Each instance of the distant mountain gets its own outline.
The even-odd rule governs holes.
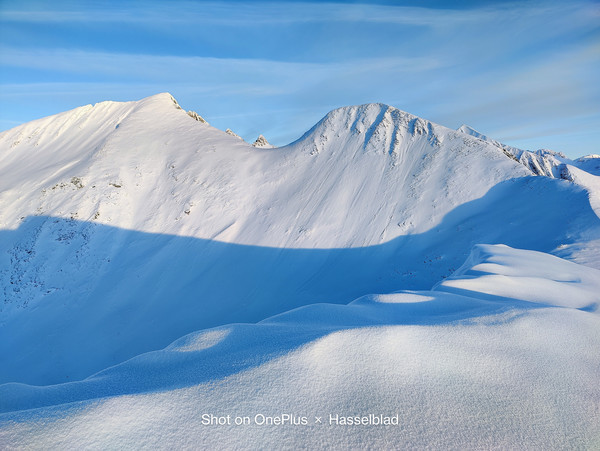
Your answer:
[[[290,309],[318,302],[347,303],[362,295],[406,289],[428,289],[459,267],[476,243],[500,243],[533,250],[558,253],[583,263],[595,262],[593,252],[579,243],[596,239],[598,218],[590,205],[589,194],[578,183],[532,176],[532,169],[504,147],[460,131],[454,131],[386,105],[373,104],[335,109],[295,143],[277,149],[255,147],[186,113],[167,92],[133,103],[102,102],[25,124],[0,134],[0,291],[5,301],[0,307],[0,382],[55,383],[80,379],[146,351],[159,349],[189,332],[235,322],[255,322]]]

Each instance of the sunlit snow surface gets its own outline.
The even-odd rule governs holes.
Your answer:
[[[4,303],[0,305],[0,437],[0,447],[37,448],[240,447],[529,448],[596,448],[600,446],[600,319],[600,249],[599,158],[592,156],[572,161],[548,151],[523,155],[467,128],[456,132],[382,104],[335,109],[294,144],[278,149],[258,149],[187,115],[167,93],[137,102],[107,102],[35,121],[0,134],[0,280]],[[328,416],[349,417],[370,415],[398,416],[398,426],[330,425]],[[204,425],[204,414],[251,419],[248,425]],[[259,425],[260,416],[306,418],[307,425]],[[533,166],[543,168],[549,177],[532,175]]]
[[[500,246],[476,246],[464,267],[433,291],[407,292],[363,297],[346,306],[326,304],[311,305],[250,325],[232,325],[188,335],[161,351],[144,354],[80,382],[42,388],[8,384],[0,387],[4,410],[25,409],[43,405],[51,406],[0,415],[0,443],[31,447],[115,447],[166,446],[231,448],[236,447],[387,447],[591,449],[600,445],[600,359],[599,272],[546,254]],[[343,426],[330,423],[329,416],[365,416],[369,414],[400,416],[398,426]],[[260,415],[277,416],[284,414],[307,417],[308,425],[259,425]],[[202,425],[203,414],[251,418],[251,425]],[[539,292],[545,292],[549,282],[553,292],[541,299]],[[317,415],[324,423],[314,423]]]

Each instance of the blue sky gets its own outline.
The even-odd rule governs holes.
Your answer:
[[[184,108],[195,110],[219,129],[231,128],[250,142],[261,132],[274,144],[283,145],[295,140],[334,107],[372,102],[383,102],[454,129],[465,123],[496,139],[524,149],[550,148],[574,157],[600,151],[600,6],[596,1],[542,2],[473,1],[455,2],[427,1],[336,2],[279,2],[119,1],[109,2],[0,0],[0,129],[6,129],[34,119],[102,100],[134,100],[168,90]]]

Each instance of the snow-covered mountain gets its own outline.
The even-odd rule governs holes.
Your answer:
[[[490,241],[547,252],[566,247],[596,223],[585,192],[571,183],[527,176],[531,173],[495,146],[379,103],[334,110],[295,143],[279,149],[258,149],[187,115],[169,94],[161,94],[134,103],[103,102],[28,123],[0,135],[0,210],[1,242],[0,278],[3,296],[0,350],[7,363],[0,371],[0,382],[53,383],[79,379],[138,354],[160,348],[188,332],[232,322],[253,322],[290,309],[316,302],[346,303],[363,294],[401,289],[427,289],[460,266],[474,244]],[[550,199],[554,208],[538,208]],[[21,327],[25,317],[32,327]]]
[[[568,315],[570,327],[557,326],[563,336],[579,331],[564,347],[553,348],[552,363],[582,343],[597,343],[598,272],[580,264],[600,268],[600,188],[597,155],[571,161],[556,153],[533,153],[507,147],[463,125],[457,132],[380,103],[334,109],[295,143],[279,148],[249,145],[232,132],[214,129],[198,113],[184,111],[168,92],[133,103],[102,102],[25,124],[0,134],[0,315],[0,388],[0,410],[6,412],[78,401],[71,415],[79,421],[104,421],[105,412],[136,411],[138,403],[156,408],[159,398],[179,412],[196,403],[217,408],[238,395],[250,399],[247,410],[267,408],[247,390],[268,390],[273,412],[285,410],[286,402],[308,411],[358,411],[396,401],[408,409],[432,380],[448,406],[455,397],[442,389],[451,360],[439,370],[423,366],[421,351],[471,362],[456,374],[462,401],[488,395],[482,380],[498,369],[498,361],[479,371],[488,353],[495,357],[510,347],[505,363],[512,367],[531,358],[538,365],[527,375],[515,368],[515,402],[547,368],[536,355],[536,342],[550,339],[541,332],[525,343],[508,338],[530,327],[549,328]],[[54,407],[34,413],[0,415],[0,439],[37,445],[70,443],[63,428],[37,429],[30,420],[46,422]],[[572,385],[560,402],[564,412],[536,432],[536,438],[576,420],[572,410],[589,404],[598,392],[578,393],[567,407]],[[332,356],[358,380],[368,380],[369,389],[359,394],[353,382],[342,383],[342,375],[321,365]],[[144,393],[172,389],[161,397],[119,398],[87,417],[95,398]],[[569,380],[598,360],[581,348],[567,367]],[[425,407],[409,427],[413,438],[419,422],[447,421],[448,431],[458,425]],[[402,401],[395,377],[417,378]],[[489,428],[497,406],[487,409],[477,427]],[[140,432],[152,427],[153,418],[140,416],[134,427]],[[216,435],[206,435],[206,446],[223,442],[227,427]],[[309,395],[309,368],[322,384]],[[501,415],[508,423],[517,406],[510,401]],[[418,444],[392,434],[386,443]],[[584,439],[596,422],[581,421]],[[543,381],[540,393],[548,393],[556,379]],[[393,362],[412,361],[401,375]],[[452,351],[459,342],[470,343],[469,350]],[[22,384],[44,385],[80,381],[41,389]],[[470,395],[466,387],[470,379],[478,381]],[[287,383],[307,389],[286,392]],[[224,391],[211,392],[212,383],[222,384]],[[501,390],[491,398],[502,404]],[[475,346],[486,335],[493,341]],[[326,380],[339,387],[333,394]],[[312,436],[330,444],[321,433]],[[505,446],[518,446],[511,437]]]
[[[3,207],[0,219],[3,228],[16,229],[24,217],[46,215],[75,219],[153,233],[169,233],[228,242],[283,247],[358,247],[382,243],[406,233],[427,230],[455,206],[479,197],[498,182],[529,174],[519,165],[507,160],[498,149],[384,105],[373,104],[334,110],[299,141],[280,149],[263,152],[201,122],[192,121],[167,93],[136,102],[125,103],[105,102],[36,121],[1,134]]]

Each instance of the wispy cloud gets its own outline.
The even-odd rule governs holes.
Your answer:
[[[453,4],[443,4],[443,8],[349,2],[243,2],[147,1],[138,3],[124,2],[116,9],[113,2],[76,3],[38,3],[35,8],[23,8],[22,4],[5,0],[0,8],[0,20],[7,22],[33,23],[52,22],[80,22],[149,23],[155,26],[165,23],[197,23],[256,27],[260,25],[273,24],[340,22],[363,23],[367,22],[436,27],[460,26],[502,20],[518,20],[524,16],[539,15],[554,15],[585,9],[587,15],[600,15],[600,9],[594,1],[580,1],[573,3],[538,1],[528,2],[490,3],[478,8],[453,8]]]
[[[298,2],[201,2],[180,1],[163,2],[152,1],[137,5],[125,2],[119,9],[112,9],[113,3],[99,2],[85,5],[74,3],[62,8],[60,3],[40,4],[38,9],[22,10],[17,3],[14,9],[7,6],[0,10],[0,16],[4,22],[95,22],[136,23],[148,22],[154,24],[159,21],[172,23],[195,22],[200,21],[205,24],[225,24],[255,26],[275,23],[280,24],[315,22],[369,22],[411,25],[434,26],[446,25],[450,23],[466,23],[488,19],[497,11],[490,8],[474,10],[461,10],[426,8],[422,7],[367,4],[356,3]]]
[[[93,52],[62,49],[43,50],[33,49],[0,48],[6,66],[10,66],[54,72],[72,73],[90,76],[103,76],[123,80],[166,81],[175,83],[186,82],[193,83],[198,86],[204,86],[203,90],[210,91],[226,86],[236,86],[236,91],[242,87],[247,90],[254,90],[256,94],[278,94],[286,92],[298,85],[310,84],[323,79],[338,80],[343,77],[361,76],[375,72],[411,73],[431,70],[439,67],[439,63],[431,58],[423,57],[412,57],[368,58],[344,62],[320,63],[302,63],[249,59],[201,57],[189,57]]]
[[[600,73],[600,44],[591,43],[575,50],[566,49],[541,60],[533,59],[524,62],[517,67],[506,67],[484,77],[476,74],[456,81],[455,102],[440,110],[443,116],[461,117],[462,122],[469,121],[475,126],[479,123],[496,125],[487,125],[489,133],[498,133],[498,138],[505,134],[514,135],[506,129],[505,123],[510,123],[513,130],[523,127],[533,133],[544,123],[549,124],[556,120],[577,125],[580,117],[600,116],[600,89],[595,81],[597,73]],[[460,96],[464,97],[466,101],[461,102]]]

